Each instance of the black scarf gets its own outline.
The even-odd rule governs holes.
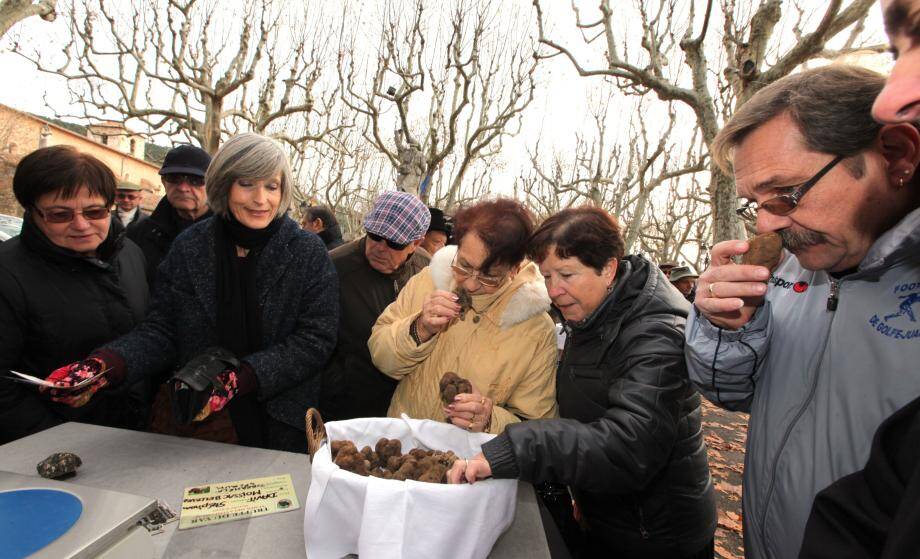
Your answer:
[[[219,343],[240,358],[261,349],[261,319],[256,281],[256,271],[259,253],[281,226],[282,219],[275,219],[264,229],[250,229],[239,222],[231,213],[227,217],[215,218],[215,237],[217,296],[217,326]],[[237,254],[237,246],[249,250],[247,256],[241,258]]]
[[[248,355],[262,349],[262,319],[258,298],[256,271],[260,252],[280,228],[283,220],[279,218],[274,220],[264,229],[252,229],[245,226],[228,213],[227,217],[215,217],[215,238],[217,297],[217,331],[219,344],[242,359]],[[229,406],[231,418],[241,444],[261,447],[265,445],[264,431],[265,421],[264,412],[252,393],[232,399]],[[237,254],[237,247],[248,249],[248,255],[240,258]]]

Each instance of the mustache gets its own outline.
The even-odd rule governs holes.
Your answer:
[[[783,247],[794,253],[799,250],[825,242],[826,238],[824,234],[809,230],[795,231],[791,229],[784,229],[777,232],[781,237]]]

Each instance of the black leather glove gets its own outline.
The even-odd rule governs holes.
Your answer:
[[[211,347],[203,351],[194,357],[174,374],[170,380],[171,388],[170,393],[174,417],[177,423],[184,425],[190,424],[201,412],[214,394],[225,396],[227,391],[224,381],[220,376],[227,369],[236,369],[240,366],[238,359],[229,351],[220,347]]]

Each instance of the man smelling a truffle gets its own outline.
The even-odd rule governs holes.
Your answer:
[[[740,200],[739,213],[774,238],[724,241],[713,246],[710,267],[699,278],[694,310],[688,320],[686,354],[691,379],[714,404],[751,413],[743,494],[745,551],[748,558],[797,557],[814,495],[836,480],[864,467],[873,434],[883,419],[920,393],[920,375],[915,371],[920,352],[920,199],[916,168],[920,162],[920,134],[913,123],[878,124],[871,116],[872,103],[885,84],[884,77],[863,68],[835,65],[793,74],[762,89],[734,114],[712,144],[713,158],[727,171],[732,170]],[[733,258],[748,253],[748,262],[736,264]]]

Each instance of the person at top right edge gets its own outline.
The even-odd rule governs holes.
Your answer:
[[[874,434],[883,420],[920,394],[920,191],[917,168],[920,163],[920,133],[913,123],[880,124],[872,118],[872,103],[886,84],[883,75],[849,65],[833,65],[794,74],[763,88],[735,113],[713,142],[711,153],[722,168],[734,174],[741,216],[752,221],[760,235],[748,241],[728,240],[714,245],[709,267],[699,278],[693,312],[688,319],[685,350],[690,378],[704,395],[719,406],[751,413],[745,460],[743,496],[745,554],[751,559],[797,557],[815,495],[835,481],[865,467]]]
[[[920,549],[920,452],[920,395],[915,389],[907,398],[912,400],[884,420],[875,432],[864,468],[836,481],[816,495],[806,527],[800,557],[809,559],[828,558],[860,558],[911,559],[917,557]],[[920,0],[884,0],[880,3],[895,64],[884,88],[875,100],[872,116],[881,124],[916,123],[920,118],[920,13]],[[907,322],[916,317],[917,291],[908,285],[897,311],[899,317],[907,316]]]

